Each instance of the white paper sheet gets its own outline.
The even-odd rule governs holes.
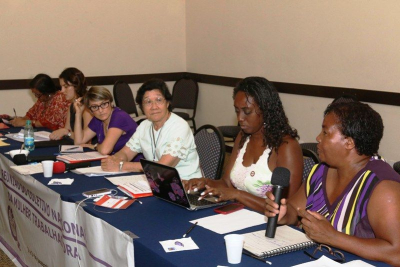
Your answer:
[[[187,237],[189,238],[184,238],[172,240],[160,241],[160,243],[164,249],[166,253],[173,252],[188,250],[199,249],[199,248],[196,244],[191,238],[192,237]]]
[[[266,223],[268,218],[263,215],[246,209],[244,209],[225,215],[221,214],[210,216],[190,221],[192,223],[198,222],[198,225],[215,232],[219,234],[224,234],[244,229],[250,227]]]
[[[101,166],[96,166],[94,167],[80,168],[73,170],[70,171],[73,172],[77,174],[83,174],[90,177],[95,176],[99,176],[112,175],[126,173],[128,172],[111,172],[103,171],[101,168]]]
[[[49,185],[71,185],[74,181],[74,179],[70,178],[66,178],[62,179],[51,179],[48,184]]]
[[[17,166],[11,166],[12,169],[19,173],[23,175],[28,175],[40,173],[43,173],[43,168],[41,163],[36,163],[38,164],[21,165]]]
[[[354,260],[349,262],[343,263],[339,263],[323,255],[317,260],[312,260],[308,262],[293,266],[294,267],[339,267],[343,266],[360,267],[372,267],[374,266],[361,260]]]

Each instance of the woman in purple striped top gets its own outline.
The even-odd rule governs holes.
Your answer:
[[[353,253],[367,259],[381,261],[394,265],[400,265],[400,176],[385,162],[377,156],[380,141],[383,135],[383,123],[379,114],[366,104],[358,102],[332,104],[326,109],[321,132],[317,137],[319,155],[322,163],[314,166],[308,178],[297,192],[289,199],[282,199],[280,211],[271,192],[267,193],[265,216],[269,217],[278,215],[278,224],[301,224],[306,233],[313,241],[324,244]]]

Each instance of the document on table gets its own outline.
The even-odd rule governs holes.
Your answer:
[[[228,214],[220,214],[206,217],[190,221],[192,223],[198,222],[198,225],[215,232],[219,234],[224,234],[244,229],[250,227],[266,223],[268,218],[263,215],[246,209],[244,209]]]
[[[101,166],[93,166],[95,167],[78,168],[74,170],[71,170],[71,172],[73,172],[77,174],[83,174],[90,177],[95,176],[99,176],[112,175],[126,173],[128,172],[111,172],[103,171],[101,168]]]
[[[141,174],[137,175],[122,176],[114,177],[105,178],[115,185],[117,185],[119,190],[120,190],[130,197],[136,198],[152,196],[153,195],[147,179],[145,175],[144,174]]]
[[[36,163],[38,164],[32,164],[15,166],[11,166],[12,169],[19,173],[23,175],[28,175],[40,173],[43,173],[43,168],[41,163]]]
[[[34,141],[36,142],[45,141],[49,141],[51,132],[41,131],[37,131],[39,132],[34,132]],[[23,128],[20,132],[12,134],[6,134],[5,136],[16,141],[20,142],[24,142],[24,131]]]
[[[373,267],[373,265],[367,263],[361,260],[354,260],[349,262],[343,263],[339,263],[323,255],[317,260],[313,260],[309,262],[304,263],[293,266],[294,267],[339,267],[343,266],[360,267]]]

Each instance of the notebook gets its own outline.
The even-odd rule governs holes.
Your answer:
[[[210,198],[198,200],[200,194],[187,194],[185,190],[180,177],[178,171],[174,168],[144,159],[141,159],[142,168],[152,190],[154,196],[161,199],[185,208],[189,210],[195,210],[212,207],[224,204],[227,202],[219,203],[215,202],[214,198]]]
[[[294,251],[306,249],[317,244],[311,240],[302,232],[286,225],[277,227],[276,231],[275,238],[269,238],[265,236],[265,230],[262,230],[245,234],[243,234],[244,238],[244,246],[243,253],[245,254],[261,260],[270,257]]]
[[[91,152],[77,153],[59,155],[56,159],[60,161],[62,161],[66,163],[76,163],[83,162],[100,160],[107,157],[107,155],[103,155],[96,151]]]

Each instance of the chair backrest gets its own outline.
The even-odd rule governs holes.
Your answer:
[[[172,107],[175,108],[189,109],[193,110],[192,118],[196,117],[195,116],[196,110],[199,90],[197,82],[191,79],[187,78],[182,78],[176,82],[173,87],[172,98]]]
[[[300,145],[303,150],[303,148],[311,151],[316,155],[316,156],[318,160],[319,163],[320,160],[318,155],[318,151],[317,147],[318,143],[301,143]]]
[[[122,81],[117,81],[114,85],[113,89],[113,93],[116,105],[118,107],[123,110],[129,114],[134,114],[138,117],[138,113],[134,97],[132,91],[130,87],[126,82]]]
[[[320,162],[319,158],[315,152],[311,150],[306,148],[302,148],[303,156],[303,173],[302,182],[304,182],[307,178],[312,169],[312,167],[316,164],[320,163]]]
[[[393,164],[393,168],[396,172],[400,174],[400,161],[398,161]]]
[[[224,162],[225,156],[225,145],[223,137],[219,130],[215,127],[211,125],[204,125],[198,129],[194,134],[195,143],[197,147],[197,151],[199,155],[200,161],[200,166],[203,171],[203,175],[208,178],[215,179],[220,179]]]

